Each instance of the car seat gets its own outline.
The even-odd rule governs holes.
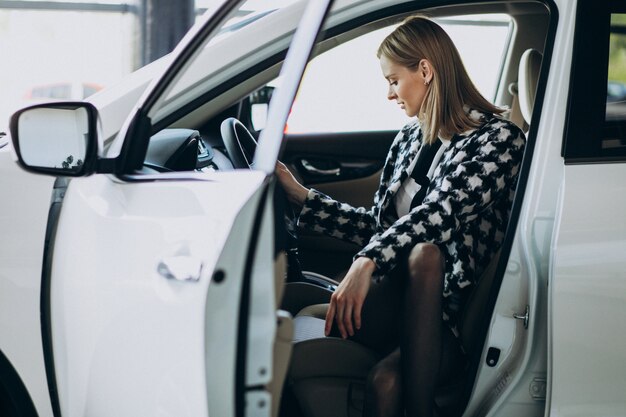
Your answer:
[[[305,307],[294,319],[295,332],[292,359],[285,384],[292,390],[305,417],[320,417],[324,416],[351,417],[362,415],[365,382],[370,369],[381,359],[374,351],[353,341],[324,336],[324,319],[329,304],[317,304]],[[498,252],[478,281],[464,308],[459,325],[462,343],[469,356],[479,356],[482,351],[483,340],[477,340],[477,332],[473,331],[477,324],[486,317],[486,302],[493,280],[499,257]],[[457,378],[438,388],[436,401],[442,415],[457,415],[465,406],[463,399],[463,387],[468,377],[462,369]]]
[[[534,49],[528,49],[521,55],[518,74],[518,95],[521,113],[526,123],[530,124],[536,93],[542,58],[542,54]]]
[[[537,84],[540,73],[542,54],[538,51],[534,49],[527,49],[520,58],[520,62],[518,68],[518,81],[513,83],[509,87],[509,91],[513,97],[513,100],[509,119],[527,133],[530,123],[536,94]]]

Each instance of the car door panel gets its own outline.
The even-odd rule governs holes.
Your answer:
[[[323,188],[324,184],[335,183],[366,178],[378,172],[383,166],[387,152],[397,132],[353,132],[329,134],[289,134],[285,136],[286,145],[283,154],[283,161],[296,167],[296,172],[304,184],[308,186],[315,184]]]
[[[134,416],[139,415],[208,415],[234,415],[233,397],[225,394],[235,377],[240,290],[250,234],[262,188],[264,174],[254,171],[215,174],[203,180],[121,183],[103,175],[75,180],[70,184],[59,220],[53,264],[51,289],[54,342],[53,346],[62,416],[92,415]],[[198,260],[200,268],[186,275],[182,269]],[[162,266],[168,259],[173,277],[164,272]],[[232,189],[239,190],[227,199],[223,198]],[[223,279],[214,279],[215,271],[221,271]]]
[[[291,134],[286,135],[286,143],[282,159],[290,168],[294,174],[305,186],[314,188],[335,199],[357,207],[372,207],[373,197],[379,185],[381,171],[389,148],[397,132],[389,131],[366,132]],[[305,231],[300,231],[299,242],[300,260],[304,269],[320,273],[339,280],[348,268],[353,256],[360,248],[356,245],[340,241],[336,239]],[[322,173],[313,170],[326,171]]]
[[[626,367],[626,356],[623,347],[626,342],[626,327],[623,319],[626,315],[624,296],[626,292],[626,225],[623,208],[626,200],[621,179],[626,178],[626,165],[622,164],[566,166],[561,196],[552,263],[552,284],[550,288],[552,341],[552,388],[551,413],[566,416],[576,415],[578,410],[592,410],[595,415],[620,415],[626,407],[624,394]]]

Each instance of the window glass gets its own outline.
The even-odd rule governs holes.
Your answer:
[[[384,38],[395,29],[395,25],[373,31],[336,47],[318,56],[309,63],[287,125],[287,133],[310,133],[364,131],[397,130],[410,120],[393,102],[386,99],[388,85],[382,74],[375,52]],[[509,40],[510,18],[506,15],[477,15],[446,18],[437,20],[450,36],[459,50],[469,74],[483,95],[490,100],[494,98],[505,50]]]
[[[626,14],[611,14],[611,29],[609,43],[608,72],[606,107],[604,134],[602,140],[602,148],[607,149],[626,148],[626,43]]]
[[[613,14],[611,18],[611,30],[609,52],[608,83],[607,90],[607,111],[606,120],[618,119],[622,120],[626,119],[626,14]]]
[[[205,40],[204,45],[197,49],[193,57],[188,61],[150,111],[149,115],[155,123],[182,105],[200,97],[209,91],[226,83],[254,63],[269,58],[287,48],[292,39],[297,24],[304,10],[305,2],[297,0],[288,0],[279,8],[275,2],[253,3],[254,8],[250,7],[250,1],[245,2],[231,13],[217,30]]]

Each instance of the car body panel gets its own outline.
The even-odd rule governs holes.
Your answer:
[[[616,164],[566,166],[565,171],[553,250],[551,290],[552,389],[551,414],[558,416],[581,416],[585,415],[606,416],[624,415],[626,408],[624,389],[626,370],[626,352],[623,348],[626,343],[626,302],[626,225],[623,206],[626,201],[622,179],[626,177],[626,164]]]
[[[2,298],[0,305],[0,348],[20,376],[29,393],[39,415],[51,415],[52,411],[46,382],[46,376],[42,350],[42,344],[40,312],[40,293],[42,274],[42,263],[48,212],[54,178],[32,175],[19,168],[15,162],[9,146],[0,150],[0,190],[2,190],[2,208],[0,212],[0,228],[2,235],[0,242],[0,294]]]
[[[233,256],[221,252],[237,218],[239,233],[234,233],[236,253],[240,257],[250,237],[249,230],[256,214],[248,208],[242,219],[238,215],[257,192],[264,178],[260,172],[242,171],[231,173],[217,173],[209,177],[199,174],[197,180],[121,183],[107,176],[99,175],[72,181],[68,188],[58,225],[52,273],[52,325],[54,358],[62,416],[98,415],[207,415],[208,409],[207,393],[214,387],[209,386],[204,372],[221,376],[207,380],[228,385],[229,373],[225,371],[234,367],[237,336],[238,303],[224,304],[218,300],[240,298],[232,293],[240,290],[241,263],[232,263],[226,273],[233,275],[226,286],[211,285],[211,281],[219,256]],[[164,277],[160,271],[160,263],[171,263],[174,269],[177,261],[202,265],[194,279],[183,281]],[[213,334],[212,325],[231,328],[231,332],[217,332],[224,340],[204,336]],[[213,295],[213,290],[222,293],[220,298]],[[226,298],[223,291],[231,292]]]

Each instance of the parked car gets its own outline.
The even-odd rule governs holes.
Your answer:
[[[73,99],[82,100],[94,94],[103,88],[102,86],[94,83],[78,83],[62,82],[60,83],[56,83],[32,87],[25,95],[25,100],[40,101],[46,99],[64,100]]]
[[[25,108],[12,116],[11,146],[0,147],[0,232],[0,416],[277,416],[285,384],[305,416],[352,416],[361,414],[363,378],[371,364],[367,351],[345,345],[329,350],[306,349],[306,343],[293,342],[293,315],[333,291],[331,278],[341,279],[356,247],[300,232],[297,245],[304,278],[294,269],[293,220],[272,172],[279,156],[308,185],[355,205],[369,205],[387,152],[396,130],[345,124],[325,131],[323,111],[364,118],[371,103],[357,95],[363,84],[350,85],[350,75],[366,63],[356,58],[351,69],[327,61],[329,78],[302,76],[310,55],[310,67],[335,51],[347,54],[376,31],[391,28],[409,14],[426,13],[442,23],[469,28],[467,33],[497,27],[502,48],[474,40],[475,49],[463,55],[496,53],[499,71],[493,71],[494,103],[512,108],[508,116],[526,130],[528,141],[508,230],[499,256],[477,286],[462,328],[470,365],[454,385],[438,388],[437,400],[446,415],[551,416],[626,416],[626,323],[626,223],[623,211],[626,170],[625,118],[606,115],[609,36],[623,36],[626,5],[608,0],[520,0],[468,1],[346,0],[309,2],[296,0],[283,7],[271,7],[233,29],[230,23],[241,1],[224,1],[205,15],[170,56],[140,71],[113,89],[105,89],[84,102],[56,102]],[[328,91],[327,105],[310,116],[321,122],[297,133],[283,133],[290,112],[295,115],[306,91]],[[268,106],[262,131],[253,130],[252,106]],[[355,98],[350,104],[333,107],[336,94]],[[370,38],[374,66],[377,37]]]

